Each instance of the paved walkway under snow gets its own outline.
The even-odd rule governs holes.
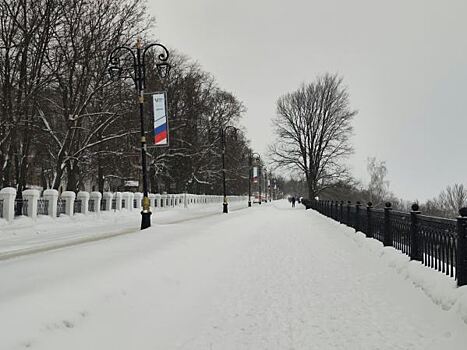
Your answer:
[[[467,342],[467,326],[454,311],[444,311],[409,281],[357,245],[342,229],[317,214],[299,207],[293,209],[285,201],[248,209],[175,223],[156,224],[150,230],[0,262],[0,349],[110,349],[140,350],[147,349],[254,349],[341,349],[345,350],[376,349],[465,349]]]

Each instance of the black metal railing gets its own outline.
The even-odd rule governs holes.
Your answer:
[[[27,216],[28,214],[28,201],[21,198],[16,198],[14,204],[14,216],[19,216],[23,215]]]
[[[95,209],[96,205],[95,204],[95,200],[89,200],[88,205],[88,210],[89,212],[93,212],[97,211]]]
[[[3,218],[3,204],[4,200],[2,199],[0,199],[0,218]]]
[[[56,215],[58,218],[61,214],[65,214],[66,213],[65,209],[66,205],[66,201],[64,199],[60,198],[57,201],[57,210]]]
[[[355,205],[341,201],[306,200],[302,201],[308,210],[310,208],[364,233],[367,237],[379,240],[386,246],[392,246],[407,255],[413,260],[418,260],[426,266],[434,269],[456,279],[459,286],[467,284],[467,208],[463,208],[459,211],[460,215],[457,220],[421,215],[418,205],[414,204],[410,213],[393,210],[390,203],[386,203],[384,208],[373,208],[370,202],[364,208],[359,202]]]
[[[75,199],[74,204],[74,213],[82,213],[82,200],[78,199]]]
[[[380,209],[379,209],[370,210],[371,219],[370,222],[371,222],[370,229],[370,237],[372,237],[382,242],[384,242],[384,231],[383,233],[384,225],[384,210]]]
[[[455,277],[456,255],[457,227],[456,220],[432,217],[421,215],[419,216],[418,231],[421,244],[419,248],[423,263],[425,265],[447,274],[452,277]]]
[[[101,201],[100,208],[101,211],[105,211],[106,209],[106,205],[107,201],[106,199],[102,199]]]
[[[411,222],[411,217],[409,213],[402,212],[398,211],[391,211],[391,222],[393,238],[393,246],[397,249],[410,256],[410,250],[411,242],[410,238]]]
[[[38,201],[38,207],[37,211],[38,215],[49,215],[49,202],[43,198],[39,198]]]

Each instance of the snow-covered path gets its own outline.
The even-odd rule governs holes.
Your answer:
[[[454,311],[444,311],[410,282],[356,245],[343,230],[317,214],[299,207],[291,209],[285,201],[270,205],[176,223],[155,225],[150,230],[44,253],[0,262],[0,349],[165,349],[372,349],[465,349],[467,342],[467,326]]]

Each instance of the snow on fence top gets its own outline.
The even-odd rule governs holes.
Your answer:
[[[98,192],[92,192],[90,193],[81,191],[75,196],[74,192],[65,191],[60,196],[56,190],[45,190],[42,198],[38,190],[27,190],[22,192],[22,198],[17,198],[16,188],[5,188],[0,190],[0,218],[4,218],[8,221],[12,221],[15,216],[28,216],[34,218],[38,215],[47,215],[53,217],[58,217],[62,215],[87,214],[91,212],[98,213],[101,211],[113,211],[124,210],[131,211],[140,209],[143,197],[143,193],[119,192],[113,193],[109,192],[105,192],[103,196]],[[215,203],[222,203],[224,196],[216,195],[199,195],[184,193],[182,194],[149,194],[150,203],[152,208],[165,208],[186,207],[196,205],[205,205]],[[247,201],[247,197],[243,196],[228,196],[229,201]]]

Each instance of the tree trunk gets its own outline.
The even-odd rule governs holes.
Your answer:
[[[99,155],[98,160],[98,191],[101,193],[105,192],[104,191],[104,172],[103,170],[101,157]]]
[[[79,190],[79,166],[78,166],[77,162],[69,162],[67,168],[67,185],[66,187],[67,191],[75,191],[75,192]]]

